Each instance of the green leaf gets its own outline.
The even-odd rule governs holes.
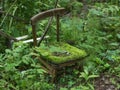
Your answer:
[[[110,43],[111,46],[119,46],[119,43],[115,42]]]
[[[2,65],[0,65],[0,68],[5,67]]]
[[[46,71],[42,69],[41,69],[37,69],[37,72],[41,74],[42,74]]]
[[[91,75],[90,74],[89,79],[99,77],[99,75]]]
[[[28,75],[27,78],[31,78],[35,77],[35,75]]]
[[[30,63],[28,61],[24,59],[23,61],[22,59],[23,63],[24,63],[28,65]]]
[[[88,85],[90,88],[90,90],[94,90],[94,85],[91,85],[89,82]]]
[[[60,88],[60,90],[69,90],[66,88]]]
[[[110,66],[111,65],[107,63],[104,65],[105,68],[109,68]]]
[[[120,39],[120,34],[117,34],[117,38]]]

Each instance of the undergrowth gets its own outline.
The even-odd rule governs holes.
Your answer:
[[[71,9],[68,10],[72,12],[67,15],[67,17],[63,17],[60,22],[61,24],[61,33],[60,31],[61,37],[61,41],[66,42],[80,49],[84,49],[87,53],[89,56],[85,59],[83,63],[78,63],[77,67],[66,68],[66,73],[62,74],[59,79],[56,85],[51,83],[50,81],[51,77],[41,68],[41,65],[36,58],[33,59],[32,55],[32,51],[33,49],[28,45],[24,44],[20,42],[15,44],[11,49],[6,49],[5,52],[0,54],[0,89],[3,90],[53,90],[57,88],[57,90],[95,90],[95,80],[101,76],[102,74],[106,74],[115,77],[111,77],[111,80],[112,84],[116,86],[116,90],[119,90],[120,88],[119,82],[115,79],[117,78],[120,79],[120,31],[119,33],[120,25],[119,17],[120,11],[120,7],[114,3],[112,4],[111,2],[107,3],[96,3],[93,5],[91,5],[85,18],[80,18],[81,13],[79,12],[79,8],[81,9],[82,5],[79,1],[79,3],[75,2],[76,7],[71,3],[69,3],[68,7],[65,4],[70,1],[71,0],[67,0],[62,3],[63,0],[61,0],[59,7],[63,6],[67,8],[71,7],[69,8]],[[29,13],[27,13],[27,3],[21,1],[17,1],[17,2],[11,10],[13,15],[17,15],[22,17],[23,18],[28,18],[25,20],[28,20],[30,16],[31,18],[31,13],[33,14],[34,14],[39,11],[43,11],[52,7],[47,4],[50,3],[54,3],[50,0],[48,0],[46,4],[41,1],[42,2],[35,3],[31,2],[31,5],[35,6],[37,8],[37,4],[42,5],[42,6],[41,10],[36,9],[35,11],[33,8],[28,12],[32,11],[33,12]],[[2,26],[2,27],[7,33],[12,34],[12,32],[14,36],[19,36],[27,33],[27,30],[30,36],[31,34],[31,29],[30,25],[22,24],[22,25],[16,22],[13,22],[11,18],[7,18],[4,22]],[[45,42],[49,47],[49,43],[55,41],[55,22],[52,23],[54,23],[50,28],[50,30],[48,34],[52,37]],[[44,20],[41,22],[39,22],[38,27],[39,32],[37,34],[38,36],[42,34],[43,32],[44,26],[46,25],[47,21],[48,20]],[[0,52],[3,52],[5,41],[4,39],[0,38]],[[10,1],[8,6],[12,4],[12,1]],[[23,16],[18,12],[22,12]],[[79,66],[81,66],[84,68],[79,68]],[[22,7],[20,8],[18,10],[18,7]],[[28,7],[32,7],[30,6],[28,5]],[[20,5],[18,4],[21,3]],[[55,48],[54,49],[57,51]]]

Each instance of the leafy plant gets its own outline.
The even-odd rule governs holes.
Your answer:
[[[81,72],[79,77],[85,79],[86,82],[90,80],[91,79],[98,77],[99,77],[99,75],[91,74],[89,72],[86,67],[83,72]]]
[[[0,90],[51,90],[56,89],[57,85],[60,90],[94,90],[95,83],[96,77],[99,79],[101,75],[105,73],[109,75],[113,76],[111,80],[112,84],[116,86],[116,89],[119,89],[120,87],[118,79],[120,78],[120,56],[119,58],[120,52],[120,48],[119,44],[120,38],[120,34],[119,30],[120,26],[119,18],[120,10],[119,0],[110,0],[104,1],[106,0],[98,1],[88,0],[84,4],[84,0],[60,0],[57,7],[64,7],[68,10],[67,15],[64,16],[60,22],[61,24],[61,41],[64,41],[81,49],[85,49],[89,56],[84,60],[76,65],[75,66],[74,70],[70,68],[64,69],[63,70],[68,72],[63,74],[62,74],[60,79],[56,85],[50,83],[50,78],[42,68],[40,64],[36,58],[33,58],[33,49],[28,45],[21,42],[15,43],[11,49],[6,49],[5,51],[6,46],[6,42],[4,38],[0,36],[0,52],[3,52],[0,55]],[[19,19],[14,19],[8,16],[7,18],[5,14],[1,16],[0,21],[1,21],[0,26],[5,32],[15,37],[27,34],[29,33],[29,36],[32,37],[32,31],[30,23],[30,19],[34,14],[53,8],[56,0],[36,0],[32,1],[28,0],[1,0],[5,2],[0,4],[3,6],[5,11],[13,16]],[[45,43],[49,49],[50,44],[55,41],[56,35],[55,26],[57,22],[53,22],[48,33],[50,39],[42,43]],[[42,21],[37,25],[38,29],[37,32],[37,36],[41,36],[48,21],[48,19]],[[59,48],[51,47],[51,52],[59,52],[64,53]],[[85,7],[88,11],[82,12],[85,4]],[[81,15],[86,15],[85,18],[81,18],[80,14]],[[85,66],[81,72],[80,66]],[[46,46],[41,47],[46,49]]]
[[[17,90],[22,89],[27,89],[31,90],[36,89],[48,90],[48,89],[52,90],[53,86],[54,85],[51,85],[46,82],[45,81],[44,73],[46,72],[42,69],[41,70],[41,65],[37,63],[37,60],[32,58],[31,53],[33,51],[28,48],[29,46],[20,42],[18,43],[17,43],[13,46],[12,50],[8,49],[6,49],[6,52],[4,56],[1,53],[0,56],[0,73],[1,71],[0,80],[0,89],[13,89]]]
[[[81,19],[77,18],[73,18],[71,19],[65,18],[65,21],[64,18],[61,22],[62,27],[61,25],[62,32],[61,30],[62,34],[61,36],[63,40],[69,43],[74,45],[78,43],[80,38],[82,37],[80,37],[82,30],[83,32],[83,23]]]

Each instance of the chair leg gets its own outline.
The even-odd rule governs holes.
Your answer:
[[[56,83],[57,74],[57,70],[55,69],[53,69],[52,74],[52,83]]]

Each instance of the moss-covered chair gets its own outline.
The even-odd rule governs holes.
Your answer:
[[[34,56],[37,56],[41,63],[44,69],[53,76],[53,80],[54,80],[59,70],[59,73],[64,67],[73,65],[83,59],[87,56],[86,52],[83,50],[81,50],[66,43],[60,42],[59,41],[59,16],[63,14],[64,14],[65,10],[64,8],[57,8],[55,9],[49,10],[38,14],[32,17],[31,20],[32,30],[33,34],[34,46],[36,46],[35,49],[36,55]],[[57,31],[56,29],[57,35],[57,41],[59,42],[55,43],[51,44],[53,45],[46,46],[43,44],[39,45],[41,46],[37,46],[37,43],[38,43],[36,39],[36,33],[35,28],[36,28],[35,26],[38,21],[47,17],[51,17],[49,16],[56,16],[57,18]]]

